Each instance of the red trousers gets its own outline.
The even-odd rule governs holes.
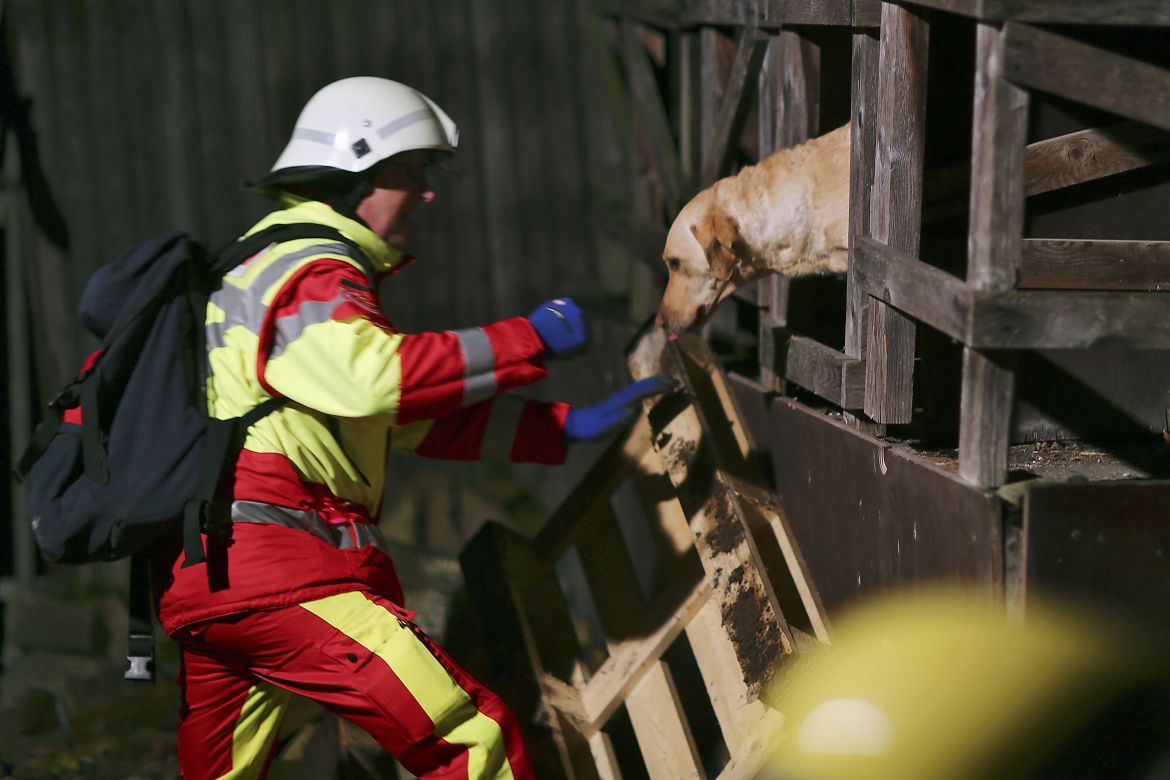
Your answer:
[[[192,626],[176,634],[182,649],[181,683],[183,695],[178,734],[179,763],[183,779],[264,777],[274,752],[281,721],[292,693],[309,697],[369,732],[402,766],[421,778],[511,778],[531,780],[534,776],[514,717],[501,700],[466,673],[410,621],[411,613],[371,593],[347,592],[286,608],[237,615]]]

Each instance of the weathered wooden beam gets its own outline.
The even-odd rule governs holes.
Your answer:
[[[1170,302],[1164,294],[1156,292],[1036,291],[1020,291],[993,295],[975,297],[964,339],[972,347],[980,349],[1082,349],[1108,347],[1112,349],[1165,349],[1170,347]]]
[[[765,0],[759,4],[737,0],[691,0],[677,18],[678,24],[682,27],[708,25],[734,27],[758,23],[762,29],[775,30],[792,25],[853,27],[877,27],[880,21],[880,0]]]
[[[1129,118],[1138,120],[1170,130],[1170,70],[1131,58],[1045,30],[1014,22],[1004,24],[1004,77],[1021,86],[1045,91]]]
[[[740,32],[737,38],[735,57],[722,96],[713,135],[708,138],[703,150],[702,179],[700,183],[705,186],[716,180],[725,171],[736,145],[737,132],[741,127],[747,104],[745,98],[758,73],[770,38],[754,25],[749,25]]]
[[[681,197],[684,190],[678,152],[671,132],[669,119],[644,46],[633,22],[623,21],[621,28],[621,55],[634,99],[636,110],[646,131],[668,211],[674,213],[681,205]]]
[[[964,340],[974,296],[964,281],[906,253],[889,247],[870,238],[860,237],[855,243],[854,270],[859,286],[869,295],[960,341]]]
[[[594,0],[596,13],[611,17],[631,20],[664,29],[669,29],[678,26],[683,9],[683,0]]]
[[[878,241],[916,255],[920,241],[920,229],[925,123],[925,112],[929,26],[924,18],[911,10],[889,3],[883,3],[876,131],[874,192],[872,198],[870,234]],[[878,301],[869,305],[866,368],[865,415],[882,424],[908,423],[913,409],[913,372],[916,333],[914,322]]]
[[[853,3],[849,0],[768,0],[769,18],[784,25],[849,26],[853,21]]]
[[[1025,178],[1024,193],[1029,197],[1076,184],[1144,167],[1170,158],[1170,132],[1135,122],[1124,122],[1105,127],[1088,129],[1033,143],[1028,145],[1025,161]]]
[[[1112,0],[1105,2],[1098,0],[912,0],[913,4],[937,9],[986,21],[1015,20],[1029,22],[1118,25],[1140,25],[1161,26],[1170,25],[1170,6],[1159,0]]]
[[[1025,239],[1023,243],[1022,262],[1017,288],[1117,290],[1128,291],[1157,291],[1170,290],[1170,242],[1144,241],[1107,241],[1048,239]]]
[[[1078,131],[1028,144],[1025,155],[1024,194],[1029,197],[1141,168],[1170,159],[1170,132],[1142,123],[1127,121],[1112,125]],[[924,186],[924,223],[966,212],[971,170],[964,164],[928,170]]]
[[[1170,347],[1170,310],[1166,296],[1158,292],[1061,291],[1015,290],[1007,292],[982,292],[970,289],[965,282],[920,260],[866,238],[858,241],[858,281],[869,294],[970,347],[981,350],[1080,349],[1106,346],[1131,349],[1160,349]]]
[[[879,28],[881,21],[881,0],[852,0],[851,19],[853,28]]]
[[[870,219],[875,160],[875,144],[879,58],[880,50],[878,34],[868,31],[854,33],[852,41],[850,187],[849,227],[850,261],[846,281],[847,302],[845,332],[845,354],[854,359],[864,359],[867,330],[866,315],[869,299],[857,283],[853,267],[854,243],[858,236],[870,236]]]
[[[792,335],[786,327],[773,327],[764,337],[761,348],[770,349],[774,354],[771,360],[782,373],[783,378],[846,410],[860,410],[864,400],[864,383],[865,371],[864,362],[848,356],[832,348],[807,337]]]
[[[967,275],[968,286],[977,291],[1004,292],[1015,288],[1020,260],[1024,213],[1024,167],[1028,113],[1028,94],[1005,78],[1004,34],[995,26],[979,23],[976,36],[976,70],[972,143],[972,164]],[[964,346],[960,414],[959,457],[960,476],[974,485],[996,487],[1006,479],[1010,428],[1015,392],[1015,355],[1005,354],[986,354]]]

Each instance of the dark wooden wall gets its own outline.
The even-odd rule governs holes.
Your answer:
[[[409,250],[422,259],[387,289],[391,320],[404,329],[463,326],[526,311],[552,295],[574,294],[593,304],[622,294],[622,280],[602,286],[592,220],[597,182],[625,170],[605,148],[613,138],[594,77],[597,51],[590,45],[591,5],[587,0],[547,3],[540,0],[330,0],[15,0],[8,4],[8,25],[18,89],[27,99],[45,187],[37,192],[39,212],[62,215],[23,232],[19,252],[27,267],[40,383],[56,384],[73,371],[85,345],[77,340],[72,312],[90,271],[135,241],[177,227],[215,244],[232,239],[266,211],[268,202],[239,188],[239,181],[263,175],[278,155],[305,100],[324,83],[351,75],[381,75],[415,86],[441,104],[460,125],[461,145],[456,159],[434,178],[439,200],[418,215]]]

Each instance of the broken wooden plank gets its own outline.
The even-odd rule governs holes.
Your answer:
[[[1018,85],[1048,92],[1128,118],[1135,119],[1170,130],[1170,71],[1165,69],[1045,30],[1014,22],[1004,24],[1004,76]]]

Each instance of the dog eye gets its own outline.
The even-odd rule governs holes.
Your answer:
[[[676,258],[670,258],[667,262],[668,266],[671,271],[677,271],[680,265],[680,261]]]

